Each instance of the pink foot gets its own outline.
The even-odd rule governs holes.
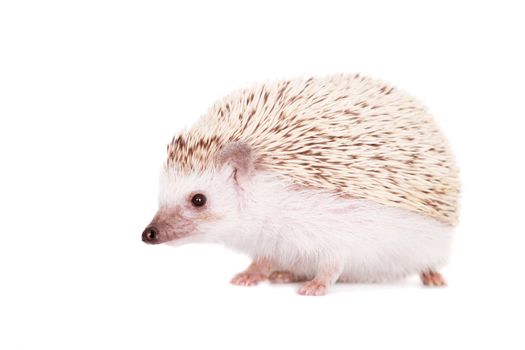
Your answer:
[[[432,286],[441,287],[446,286],[446,282],[444,278],[440,273],[433,271],[427,271],[421,273],[420,276],[422,283],[426,286]]]
[[[266,280],[268,278],[266,275],[258,273],[248,272],[241,272],[233,277],[230,282],[231,284],[243,286],[254,286],[258,284],[258,282]]]
[[[298,292],[300,295],[313,296],[320,296],[325,295],[326,291],[327,288],[325,283],[318,282],[318,281],[313,280],[308,282],[307,282],[300,288]]]
[[[288,271],[275,271],[270,274],[268,280],[272,283],[292,283],[297,282],[300,280],[297,276],[292,273]]]

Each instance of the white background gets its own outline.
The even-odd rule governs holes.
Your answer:
[[[1,1],[0,6],[0,349],[182,349],[203,348],[260,349],[377,349],[524,348],[524,254],[525,232],[523,226],[524,170],[524,11],[508,2],[412,2],[296,2],[198,2],[184,3],[148,1]],[[303,75],[321,75],[342,72],[359,72],[388,80],[426,103],[448,136],[461,166],[464,185],[461,220],[450,266],[443,271],[450,285],[445,289],[424,289],[416,278],[389,285],[338,285],[324,298],[296,296],[297,285],[246,288],[230,286],[228,280],[249,263],[247,258],[217,246],[195,245],[176,248],[143,245],[139,235],[156,210],[157,179],[168,141],[176,131],[194,122],[212,103],[228,92],[250,82]]]

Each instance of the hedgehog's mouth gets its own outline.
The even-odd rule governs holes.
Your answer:
[[[192,234],[183,237],[172,240],[165,242],[165,244],[174,247],[180,246],[185,244],[199,242],[201,238],[204,235],[200,234]]]

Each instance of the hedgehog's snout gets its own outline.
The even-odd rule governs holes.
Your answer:
[[[159,236],[159,232],[157,228],[153,226],[149,226],[143,231],[142,235],[142,239],[144,242],[153,244],[158,242]]]

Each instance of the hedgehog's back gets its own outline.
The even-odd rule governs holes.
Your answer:
[[[214,105],[209,111],[191,130],[176,137],[168,147],[168,165],[188,170],[201,170],[213,164],[216,152],[227,142],[242,141],[251,145],[260,166],[292,178],[299,185],[337,191],[352,197],[366,199],[423,213],[451,224],[456,224],[459,187],[458,172],[445,139],[424,107],[409,96],[387,84],[357,74],[332,76],[324,78],[298,79],[258,85],[233,93]]]

